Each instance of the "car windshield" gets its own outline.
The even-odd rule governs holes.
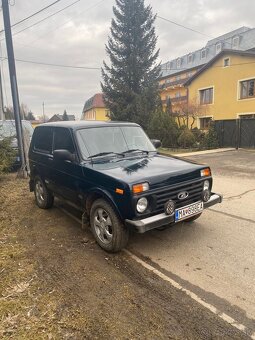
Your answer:
[[[16,132],[15,121],[0,121],[0,136],[1,138],[16,137]],[[22,124],[23,130],[27,131],[30,137],[32,137],[33,131],[34,131],[32,127],[30,122],[24,121],[22,121]]]
[[[95,156],[104,156],[108,154],[111,156],[115,156],[121,154],[126,155],[141,151],[147,153],[156,151],[153,145],[145,133],[140,127],[136,126],[110,126],[108,127],[104,127],[81,129],[77,131],[77,136],[80,149],[83,159]]]

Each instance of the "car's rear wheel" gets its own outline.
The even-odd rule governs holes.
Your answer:
[[[34,182],[34,188],[35,200],[38,207],[42,209],[48,209],[52,207],[54,202],[54,197],[51,192],[47,189],[42,179],[38,176],[36,176]]]
[[[124,248],[128,241],[129,236],[129,232],[125,225],[122,222],[112,207],[108,202],[103,199],[97,199],[92,205],[90,212],[90,223],[92,232],[96,240],[100,247],[109,252],[117,252]]]
[[[184,220],[184,222],[192,222],[198,219],[202,214],[201,212],[200,214],[198,214]]]

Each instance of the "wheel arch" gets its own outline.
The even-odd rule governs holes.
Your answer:
[[[104,199],[111,205],[114,210],[118,215],[121,220],[122,220],[122,216],[119,209],[114,201],[114,199],[109,192],[106,191],[101,189],[93,189],[95,190],[91,190],[87,195],[85,201],[85,208],[88,215],[90,214],[90,211],[93,204],[97,199]]]

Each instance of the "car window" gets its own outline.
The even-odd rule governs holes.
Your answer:
[[[83,160],[90,156],[100,153],[110,152],[115,153],[121,153],[126,152],[133,149],[139,149],[147,151],[155,151],[155,149],[148,137],[140,127],[132,126],[123,127],[115,126],[110,126],[106,127],[93,128],[81,129],[77,132],[77,138],[79,146]]]
[[[37,151],[43,152],[49,154],[53,153],[52,152],[53,133],[53,129],[49,127],[43,127],[39,128],[36,128],[34,134],[35,134],[34,141],[34,149]]]
[[[155,151],[155,149],[145,133],[140,127],[131,127],[133,128],[127,127],[121,127],[122,131],[124,135],[127,145],[128,149],[138,149],[151,151]]]
[[[71,134],[69,130],[70,129],[62,128],[55,128],[54,137],[54,150],[58,150],[63,149],[70,151],[72,153],[76,152],[75,151],[75,149]]]
[[[14,120],[10,120],[8,121],[0,121],[0,137],[4,138],[11,137],[16,137],[16,127],[15,122]],[[31,139],[34,130],[30,122],[24,121],[22,121],[23,134],[26,131]]]

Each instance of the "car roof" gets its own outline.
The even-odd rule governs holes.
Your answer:
[[[42,124],[35,128],[42,127],[63,127],[68,128],[73,130],[77,130],[83,128],[105,127],[112,126],[110,127],[119,126],[139,126],[138,124],[130,122],[110,121],[84,121],[80,120],[82,121],[71,121],[51,122]]]

